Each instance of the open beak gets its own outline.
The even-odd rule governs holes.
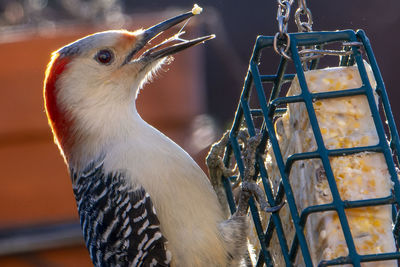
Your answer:
[[[186,49],[214,38],[216,35],[211,35],[205,36],[190,40],[186,40],[179,38],[180,32],[174,36],[168,39],[160,44],[153,47],[144,52],[138,59],[139,60],[144,59],[153,60],[165,57]],[[136,43],[134,49],[130,52],[126,58],[124,63],[129,63],[132,59],[141,49],[153,39],[166,30],[186,20],[195,15],[196,14],[192,11],[185,13],[164,21],[151,27],[147,29],[142,33],[142,37],[140,41]],[[156,50],[161,45],[171,41],[179,41],[179,42],[161,49]]]

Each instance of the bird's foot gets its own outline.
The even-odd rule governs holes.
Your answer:
[[[285,202],[275,206],[270,206],[266,200],[264,191],[260,187],[255,181],[243,181],[241,184],[241,190],[239,194],[238,204],[237,209],[234,216],[243,216],[247,214],[248,208],[248,202],[250,197],[253,196],[258,203],[261,210],[265,212],[271,213],[279,211],[285,204]]]
[[[232,176],[236,171],[235,169],[230,169],[225,166],[223,162],[223,158],[225,153],[226,146],[229,141],[229,131],[225,132],[220,140],[212,145],[209,153],[206,159],[206,163],[209,170],[211,182],[213,183],[220,183],[221,175],[228,177]]]
[[[242,183],[242,190],[247,192],[252,196],[255,198],[255,199],[259,204],[261,210],[265,212],[276,212],[278,211],[284,206],[285,202],[283,202],[280,204],[276,206],[271,207],[266,200],[264,191],[253,181],[247,181]]]
[[[223,185],[223,177],[227,178],[233,176],[237,172],[236,168],[231,169],[225,166],[223,161],[226,147],[229,141],[229,131],[226,131],[220,140],[212,145],[209,153],[206,159],[206,164],[208,168],[210,181],[217,196],[226,218],[229,218],[230,212],[228,202],[224,186]]]
[[[244,149],[242,153],[243,157],[244,169],[244,174],[241,185],[241,189],[238,202],[237,210],[235,214],[237,216],[243,216],[247,214],[248,206],[248,201],[251,196],[253,196],[260,206],[260,209],[266,212],[276,212],[280,210],[284,204],[284,201],[282,204],[272,207],[268,203],[266,200],[264,191],[259,186],[254,179],[255,174],[256,158],[257,149],[262,139],[262,133],[257,133],[255,136],[248,138],[246,142],[244,142]]]

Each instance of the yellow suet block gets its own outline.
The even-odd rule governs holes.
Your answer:
[[[378,143],[378,138],[366,96],[361,95],[329,99],[319,100],[313,103],[322,137],[326,148],[331,149],[358,147],[374,145]],[[330,158],[330,162],[340,196],[342,200],[356,200],[380,198],[390,195],[392,185],[383,154],[379,153],[364,153]],[[357,251],[361,255],[368,254],[392,252],[396,251],[395,243],[392,231],[391,206],[386,206],[346,209],[346,214]],[[333,211],[309,215],[305,228],[305,233],[313,264],[317,265],[322,260],[328,260],[348,255],[348,251],[337,213]],[[308,206],[322,204],[331,203],[332,197],[330,189],[322,163],[321,159],[311,159],[295,162],[291,169],[289,178],[299,214]],[[311,126],[305,104],[301,102],[288,104],[288,111],[275,122],[275,129],[284,161],[292,154],[315,151],[317,146]],[[304,72],[310,92],[314,93],[353,89],[361,87],[362,83],[357,66],[329,68]],[[271,183],[276,193],[281,177],[275,159],[272,147],[268,146],[265,163]],[[286,204],[279,213],[289,246],[295,233],[288,206]],[[270,252],[277,266],[285,266],[276,234],[270,244]],[[288,92],[288,96],[297,95],[302,92],[296,76]],[[362,266],[397,266],[396,261],[362,263]],[[373,88],[377,87],[370,66],[365,63],[369,79]],[[300,249],[296,261],[296,266],[304,266]],[[262,214],[264,227],[270,215]],[[259,250],[256,244],[255,250]]]

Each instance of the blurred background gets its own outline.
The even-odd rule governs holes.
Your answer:
[[[145,28],[170,17],[191,9],[194,2],[179,0],[124,0],[0,0],[0,266],[91,266],[89,256],[84,247],[78,222],[75,203],[66,167],[53,141],[46,119],[42,102],[42,87],[45,69],[51,52],[70,42],[96,31],[124,28],[129,29]],[[217,38],[203,45],[188,50],[175,57],[175,61],[164,69],[153,84],[145,86],[138,99],[138,108],[143,117],[185,148],[204,169],[204,159],[209,147],[231,123],[234,114],[254,42],[257,35],[273,35],[277,32],[276,14],[277,6],[275,0],[242,1],[236,0],[198,0],[198,4],[204,8],[203,15],[191,19],[186,29],[188,36],[215,33]],[[377,1],[371,0],[307,0],[314,19],[314,30],[364,29],[370,39],[390,97],[393,111],[398,125],[400,118],[399,92],[400,38],[400,2],[396,0]],[[296,31],[292,16],[288,31]],[[274,73],[267,60],[265,69]]]

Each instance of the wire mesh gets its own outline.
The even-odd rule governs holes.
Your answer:
[[[289,34],[291,40],[290,52],[292,56],[292,62],[281,56],[275,75],[263,75],[260,70],[262,52],[273,47],[274,36],[259,36],[256,41],[233,124],[230,131],[230,141],[227,146],[224,161],[225,165],[230,166],[235,160],[241,175],[244,170],[240,146],[237,136],[241,127],[246,127],[251,137],[256,134],[256,126],[260,126],[263,137],[256,154],[256,174],[262,181],[266,197],[271,206],[279,205],[286,199],[295,231],[295,236],[291,239],[286,235],[279,212],[272,213],[266,227],[262,226],[258,209],[253,199],[249,200],[250,210],[261,247],[256,266],[274,266],[270,248],[272,238],[275,233],[280,246],[280,252],[287,266],[292,266],[300,250],[305,266],[326,266],[346,264],[361,266],[361,262],[382,261],[393,259],[400,259],[400,252],[396,252],[367,255],[361,255],[357,252],[345,211],[352,208],[392,205],[394,226],[393,232],[398,248],[400,227],[398,208],[400,203],[400,189],[396,165],[399,161],[399,138],[383,81],[369,41],[363,31],[343,30],[345,31],[325,32],[293,33]],[[313,105],[316,100],[337,98],[358,95],[366,95],[380,143],[372,146],[332,149],[326,149]],[[393,190],[388,197],[351,201],[341,199],[332,169],[329,158],[355,154],[362,152],[377,152],[383,154],[393,183]],[[312,93],[308,89],[304,71],[305,64],[300,59],[299,52],[301,48],[313,46],[320,48],[338,42],[348,44],[343,46],[343,50],[352,51],[351,55],[341,56],[338,66],[350,66],[356,63],[362,82],[362,87],[348,90]],[[305,225],[310,215],[328,211],[335,211],[338,216],[348,250],[348,256],[313,262],[305,234]],[[286,111],[288,103],[296,103],[301,101],[306,107],[317,146],[316,151],[293,154],[284,161],[274,128],[274,121]],[[296,161],[316,158],[321,160],[326,173],[333,201],[326,204],[309,206],[299,211],[295,201],[289,176],[291,168]],[[263,154],[269,141],[272,147],[281,178],[278,188],[274,190],[268,180],[268,173],[265,167]],[[301,89],[301,94],[294,96],[281,96],[284,84],[291,82],[294,78],[296,73]],[[235,204],[232,192],[232,178],[223,178],[231,213],[235,211]],[[370,64],[377,84],[376,88],[372,88],[363,62],[364,58]],[[381,114],[375,101],[373,89],[380,96]],[[319,59],[313,59],[307,69],[314,69],[318,67]],[[294,64],[294,73],[289,73],[289,64]],[[265,89],[264,84],[272,84],[270,91]],[[257,103],[257,108],[253,107],[253,103]]]

